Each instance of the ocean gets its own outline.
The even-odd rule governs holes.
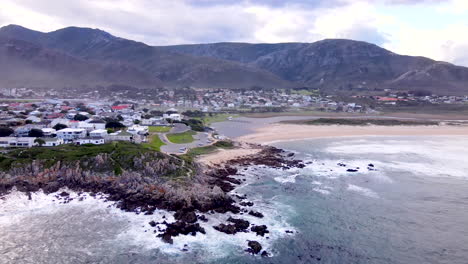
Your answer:
[[[293,152],[307,164],[303,169],[278,170],[260,166],[252,166],[243,171],[239,177],[246,181],[233,192],[247,195],[249,201],[254,201],[254,209],[263,213],[265,217],[261,219],[246,215],[236,216],[257,224],[266,224],[271,232],[262,238],[252,233],[229,235],[214,230],[211,226],[225,221],[229,215],[207,214],[209,221],[202,224],[208,233],[204,235],[175,237],[173,245],[166,244],[156,237],[147,222],[173,218],[168,212],[158,211],[151,216],[120,211],[104,199],[89,197],[82,201],[74,200],[66,204],[52,195],[33,194],[30,201],[24,194],[14,192],[0,201],[0,263],[403,263],[468,263],[468,137],[344,137],[334,138],[279,142],[273,145]],[[270,253],[270,257],[253,256],[245,252],[248,240],[257,240]]]

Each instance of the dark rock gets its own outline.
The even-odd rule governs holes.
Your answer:
[[[64,197],[68,197],[70,194],[67,192],[64,191],[60,193],[59,196]]]
[[[256,241],[249,241],[248,243],[249,249],[247,249],[247,251],[253,254],[258,254],[262,249],[262,247],[260,243]]]
[[[358,172],[358,170],[356,169],[347,169],[347,172]]]
[[[200,221],[207,222],[208,220],[205,215],[201,215],[199,216],[198,217],[198,218]]]
[[[188,223],[194,223],[197,221],[197,217],[195,213],[192,211],[179,211],[175,213],[174,216],[175,219],[178,220]]]
[[[225,225],[227,224],[220,224],[217,226],[213,226],[214,229],[220,232],[222,232],[228,234],[233,234],[237,233],[237,229],[235,225],[231,224]]]
[[[269,253],[267,251],[263,251],[261,254],[262,257],[269,257]]]
[[[238,219],[230,217],[226,220],[229,222],[230,222],[234,223],[237,232],[245,231],[250,225],[251,224],[247,221],[242,219]]]
[[[290,234],[294,233],[294,232],[290,230],[286,230],[285,232]]]
[[[369,166],[367,167],[373,167],[375,166],[371,163],[367,165]]]
[[[254,204],[255,203],[248,201],[250,202],[244,202],[238,203],[242,206],[253,206]]]
[[[251,215],[259,218],[263,218],[264,216],[262,213],[254,211],[250,210],[252,211],[249,211],[249,215]]]
[[[267,231],[267,226],[265,225],[261,225],[259,226],[255,226],[251,227],[251,231],[257,233],[255,234],[259,235],[263,237],[266,233],[269,233],[268,229]]]
[[[337,164],[337,165],[342,167],[346,167],[346,164],[340,162],[340,163]]]
[[[149,224],[151,227],[154,227],[158,224],[154,221],[150,221]]]
[[[182,221],[178,221],[176,222],[167,224],[167,227],[164,233],[157,236],[162,238],[164,242],[168,243],[172,243],[172,237],[178,236],[179,234],[186,235],[190,234],[193,236],[195,236],[197,232],[204,234],[206,233],[204,229],[197,223],[194,224],[188,223]]]

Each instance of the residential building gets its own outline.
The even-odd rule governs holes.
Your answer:
[[[75,128],[66,128],[58,131],[57,132],[57,137],[60,138],[64,139],[66,141],[71,141],[80,138],[85,138],[87,133],[85,129]]]
[[[36,143],[34,141],[37,139],[34,137],[0,137],[0,147],[28,147],[28,148],[32,147],[36,145]]]
[[[41,146],[49,147],[51,147],[58,146],[64,144],[64,140],[61,138],[42,138],[42,141],[43,139],[45,143]]]
[[[109,135],[108,134],[107,130],[103,129],[96,129],[98,130],[94,130],[89,133],[90,137],[93,138],[105,138]]]
[[[75,143],[78,145],[89,144],[100,145],[105,143],[105,142],[104,138],[84,137],[86,138],[80,138],[75,140]]]

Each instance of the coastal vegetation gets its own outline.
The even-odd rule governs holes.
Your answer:
[[[193,142],[194,140],[193,136],[196,135],[196,132],[191,130],[189,131],[188,131],[180,133],[168,134],[167,137],[170,142],[177,144],[184,144]]]
[[[353,126],[370,125],[388,126],[411,125],[423,125],[427,126],[432,125],[439,125],[439,123],[435,121],[429,121],[409,120],[387,119],[372,119],[350,118],[317,118],[319,119],[305,120],[300,120],[282,121],[282,123],[294,124],[315,125],[349,125]]]

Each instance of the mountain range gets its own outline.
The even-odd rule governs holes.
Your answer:
[[[0,85],[12,87],[24,86],[35,87],[49,86],[58,88],[67,86],[121,84],[137,87],[170,87],[219,88],[249,88],[253,87],[274,88],[318,88],[322,91],[329,94],[340,92],[359,93],[386,89],[399,90],[424,90],[439,94],[468,94],[468,68],[454,65],[446,62],[435,61],[428,58],[399,55],[373,44],[359,41],[340,39],[330,39],[309,43],[254,44],[244,43],[222,43],[164,46],[151,46],[143,43],[116,37],[104,31],[97,29],[70,27],[47,33],[39,32],[15,25],[0,27]]]

